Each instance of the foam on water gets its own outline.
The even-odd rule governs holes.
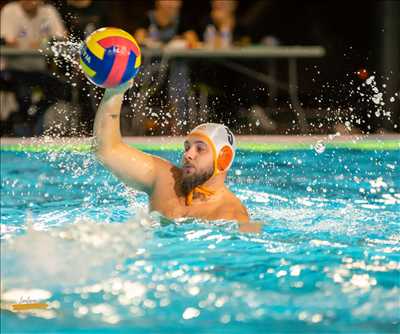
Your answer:
[[[64,288],[70,286],[77,286],[98,280],[106,273],[110,273],[116,265],[136,252],[140,245],[150,234],[145,229],[152,225],[151,218],[140,213],[138,218],[130,220],[122,224],[104,224],[86,220],[78,221],[63,228],[59,227],[54,229],[35,230],[33,221],[28,218],[26,234],[18,237],[9,239],[6,243],[2,244],[2,287],[8,289],[16,287],[21,288],[33,287],[43,289]]]

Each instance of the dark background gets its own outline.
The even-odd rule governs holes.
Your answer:
[[[326,56],[320,60],[301,60],[299,66],[299,83],[301,98],[305,105],[315,108],[315,97],[320,98],[322,107],[343,108],[350,105],[358,107],[361,115],[372,107],[367,103],[362,103],[359,97],[349,94],[366,79],[357,75],[358,71],[366,70],[366,76],[376,75],[378,86],[385,82],[387,99],[400,90],[400,1],[395,0],[377,1],[372,0],[354,1],[303,1],[269,0],[247,1],[239,0],[238,17],[240,22],[251,36],[253,43],[258,43],[266,35],[272,35],[278,38],[282,45],[322,45],[326,50]],[[112,1],[112,18],[130,32],[134,31],[143,14],[153,6],[153,1],[119,1]],[[201,1],[185,0],[183,4],[182,13],[187,20],[196,24],[211,11],[209,1]],[[381,128],[391,131],[400,131],[392,126],[394,122],[399,122],[400,112],[400,105],[398,97],[395,103],[386,102],[393,115],[391,124],[375,120],[374,130]],[[280,79],[286,79],[287,68],[282,64],[278,67]]]
[[[316,108],[315,99],[320,98],[319,107],[328,107],[339,108],[360,103],[358,97],[350,96],[349,92],[353,90],[364,81],[366,77],[360,77],[356,72],[366,70],[367,76],[375,74],[378,84],[387,83],[386,96],[389,97],[400,90],[400,1],[395,0],[377,1],[370,0],[356,1],[302,1],[266,0],[250,1],[240,0],[238,11],[239,20],[249,34],[253,43],[258,43],[266,35],[276,36],[282,45],[322,45],[326,50],[326,56],[319,60],[300,60],[299,74],[300,97],[306,107]],[[146,12],[154,6],[153,1],[138,0],[130,1],[116,0],[112,1],[96,0],[103,2],[108,11],[112,24],[133,33]],[[194,25],[198,24],[210,11],[210,3],[206,0],[199,1],[183,0],[182,16]],[[392,121],[376,124],[375,129],[384,128],[389,131],[399,131],[399,127],[393,126],[400,116],[399,105],[399,97],[395,103],[387,103],[393,113]],[[279,79],[286,80],[285,66],[279,65]],[[49,1],[59,8],[63,0]],[[201,72],[201,64],[197,64],[194,73]],[[371,106],[364,104],[360,109],[367,109]],[[9,1],[0,0],[0,7]],[[285,99],[282,93],[281,99]]]
[[[355,1],[298,1],[270,0],[248,1],[241,0],[238,9],[239,19],[248,29],[254,42],[257,43],[264,35],[274,35],[285,45],[323,45],[327,50],[327,55],[320,67],[324,70],[321,74],[330,79],[340,79],[348,73],[357,71],[361,68],[366,68],[371,72],[379,70],[382,44],[384,32],[384,16],[383,11],[384,3],[391,3],[398,12],[399,6],[399,1],[375,1],[371,0]],[[141,21],[143,14],[153,6],[153,1],[125,1],[118,0],[114,1],[102,1],[109,3],[112,20],[117,23],[120,27],[132,32],[138,27],[136,23]],[[206,0],[199,1],[187,0],[183,2],[182,14],[190,22],[196,24],[210,11],[210,3]],[[57,5],[58,1],[53,1]]]

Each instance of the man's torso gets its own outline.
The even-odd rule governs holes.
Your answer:
[[[236,211],[243,211],[243,208],[239,200],[228,190],[225,187],[219,190],[213,195],[206,197],[202,195],[195,196],[191,205],[186,205],[186,197],[180,192],[179,185],[179,169],[175,167],[171,167],[165,171],[160,179],[156,181],[153,191],[150,196],[150,209],[159,212],[169,218],[193,217],[210,220],[225,219],[232,219],[232,215]],[[229,202],[229,213],[224,209]]]

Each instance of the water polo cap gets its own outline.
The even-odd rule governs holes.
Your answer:
[[[228,170],[231,166],[233,162],[235,156],[236,144],[235,138],[233,134],[228,127],[222,124],[214,123],[204,123],[194,128],[189,134],[189,136],[197,136],[202,138],[211,147],[213,152],[214,166],[214,171],[213,175],[216,175],[221,172]]]

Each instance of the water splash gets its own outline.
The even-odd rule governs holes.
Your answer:
[[[140,211],[136,218],[131,219],[123,224],[107,224],[95,222],[87,219],[79,219],[75,222],[64,226],[45,230],[36,230],[34,220],[29,212],[26,221],[26,234],[9,239],[1,245],[2,257],[2,289],[31,288],[57,290],[69,287],[76,287],[103,279],[112,273],[115,268],[127,259],[132,257],[146,240],[151,237],[150,227],[156,224],[153,218]]]

